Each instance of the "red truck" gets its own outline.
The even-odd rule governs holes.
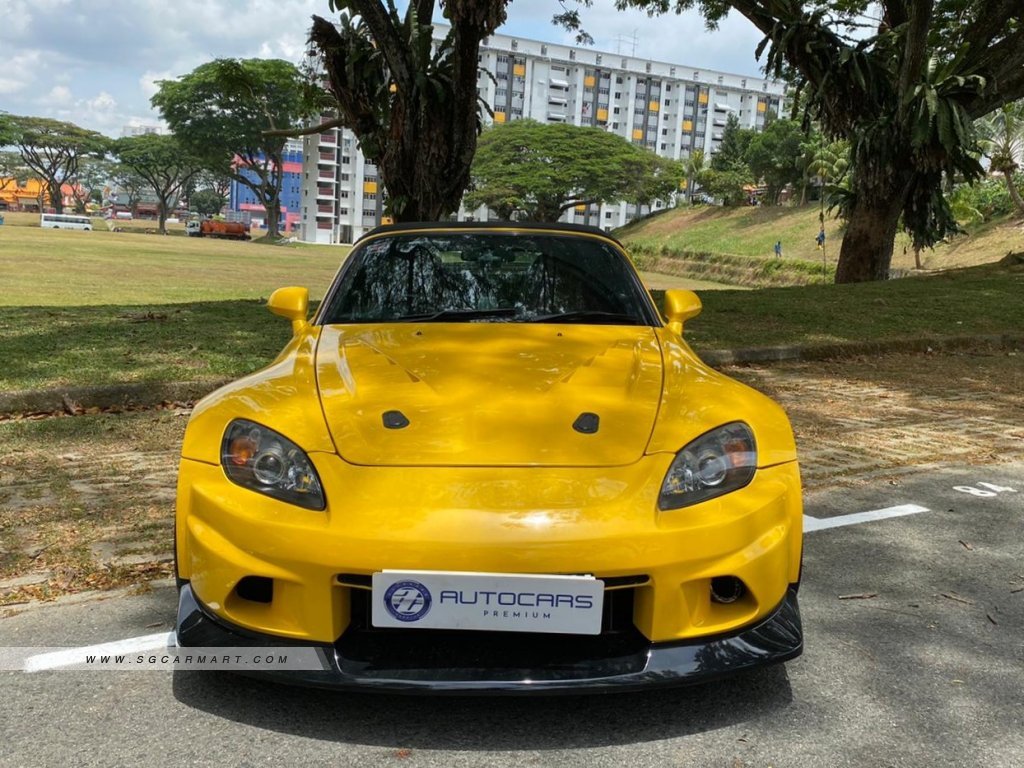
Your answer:
[[[250,236],[248,226],[241,222],[214,220],[194,220],[187,223],[186,230],[188,236],[197,237],[208,237],[228,239],[249,240]]]

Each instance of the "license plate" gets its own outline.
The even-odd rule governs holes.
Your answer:
[[[392,627],[552,633],[593,635],[600,634],[604,591],[604,582],[589,576],[548,576],[462,572],[410,571],[383,571],[372,575],[372,624],[376,627]]]

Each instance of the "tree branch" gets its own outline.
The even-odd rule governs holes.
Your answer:
[[[906,94],[910,92],[912,84],[919,79],[928,49],[928,34],[932,16],[933,0],[910,0],[909,15],[898,79],[897,93]],[[910,101],[902,99],[897,112],[901,120],[906,118],[906,110],[910,108]]]
[[[267,130],[262,131],[263,136],[278,137],[295,138],[346,126],[342,118],[336,118],[319,124],[302,128]]]

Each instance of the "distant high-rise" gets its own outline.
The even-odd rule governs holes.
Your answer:
[[[613,53],[495,34],[482,41],[477,91],[493,110],[495,123],[527,118],[543,122],[603,127],[666,158],[684,159],[699,149],[710,159],[717,151],[729,114],[736,115],[742,127],[762,129],[768,112],[782,112],[785,84],[771,79],[727,73]],[[333,129],[305,137],[300,238],[312,242],[349,243],[378,224],[380,186],[376,168],[364,160],[350,129]],[[649,211],[626,203],[584,206],[565,215],[562,220],[611,229]],[[487,219],[487,210],[460,211],[459,219]],[[435,35],[443,35],[448,29],[436,24]]]

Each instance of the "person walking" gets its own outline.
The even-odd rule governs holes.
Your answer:
[[[816,238],[817,248],[819,250],[823,250],[826,238],[825,230],[823,224]]]
[[[782,252],[781,239],[775,243],[774,248],[774,253],[776,258],[782,258]]]

